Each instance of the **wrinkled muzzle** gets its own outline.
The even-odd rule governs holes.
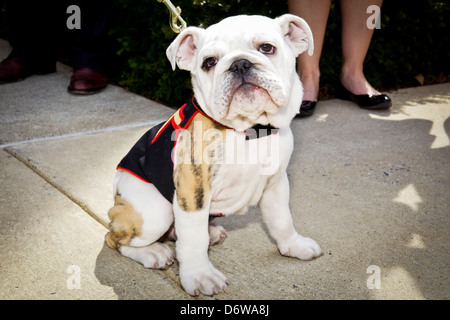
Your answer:
[[[245,117],[255,121],[262,113],[276,113],[279,107],[284,107],[287,103],[287,91],[283,83],[275,73],[269,70],[263,65],[258,63],[254,63],[247,59],[241,58],[233,61],[227,70],[223,72],[216,87],[214,98],[217,114],[221,118],[231,120],[237,117]]]

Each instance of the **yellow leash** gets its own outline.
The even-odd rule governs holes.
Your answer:
[[[186,27],[186,23],[181,17],[181,11],[180,7],[176,7],[172,4],[170,0],[158,0],[158,2],[163,2],[167,7],[170,13],[170,15],[169,24],[171,28],[175,33],[179,33],[185,29]]]

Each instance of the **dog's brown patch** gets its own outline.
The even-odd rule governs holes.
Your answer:
[[[108,215],[111,221],[109,227],[110,232],[107,234],[105,239],[108,246],[114,249],[119,249],[121,246],[128,245],[134,237],[142,235],[141,233],[143,222],[142,216],[134,210],[133,206],[125,199],[116,193],[114,205],[108,212]]]
[[[176,189],[178,204],[184,211],[194,212],[204,208],[209,200],[211,187],[211,180],[215,172],[214,156],[217,157],[218,144],[225,140],[226,128],[199,113],[184,132],[182,133],[177,142],[177,165],[174,171],[174,182]]]

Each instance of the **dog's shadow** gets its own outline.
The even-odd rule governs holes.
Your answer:
[[[216,222],[224,227],[228,231],[226,232],[231,232],[237,230],[246,228],[250,225],[254,223],[263,223],[260,214],[259,209],[255,207],[251,207],[249,211],[244,214],[240,215],[233,215],[222,217],[214,218],[214,222]]]
[[[179,267],[177,261],[166,270],[159,270],[147,269],[138,263],[121,255],[117,251],[110,248],[104,243],[97,257],[95,269],[95,274],[97,278],[102,285],[112,287],[119,299],[189,299],[190,297],[180,286],[178,273]],[[224,242],[239,241],[238,239],[233,239],[234,234],[236,238],[242,238],[242,232],[247,233],[247,229],[260,228],[263,223],[258,208],[253,208],[243,215],[234,215],[227,217],[215,218],[214,221],[221,225],[227,230],[228,235]],[[216,252],[220,253],[222,244],[210,247]],[[175,252],[175,243],[171,241],[165,242]],[[264,225],[263,229],[268,234],[267,230]]]
[[[148,269],[136,262],[119,254],[117,251],[110,248],[104,243],[102,248],[97,257],[95,269],[95,275],[101,284],[112,288],[118,299],[123,300],[153,300],[188,299],[190,296],[185,293],[181,288],[178,277],[178,264],[176,263],[166,270],[160,270]]]
[[[234,232],[238,232],[242,231],[249,232],[265,233],[264,236],[267,236],[274,245],[276,243],[271,237],[267,228],[267,227],[263,221],[261,214],[258,207],[251,207],[245,214],[239,215],[231,215],[227,217],[219,218],[213,220],[225,228],[229,237],[232,237]]]

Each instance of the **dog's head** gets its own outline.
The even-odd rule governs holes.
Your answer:
[[[310,28],[304,20],[291,14],[286,14],[275,19],[260,16],[237,16],[228,18],[205,29],[194,27],[186,28],[172,43],[166,52],[173,68],[177,67],[191,72],[193,89],[197,100],[206,113],[218,122],[238,130],[245,130],[256,124],[270,124],[278,128],[287,127],[299,109],[303,94],[303,90],[295,68],[295,58],[306,50],[310,56],[313,51],[313,40]]]

